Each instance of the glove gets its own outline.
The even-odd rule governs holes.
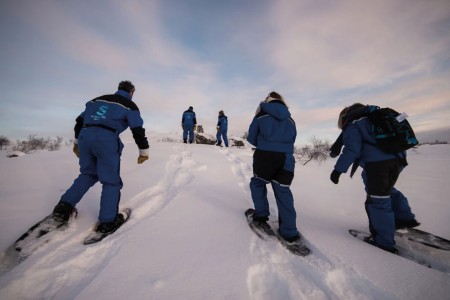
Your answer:
[[[147,156],[140,155],[138,158],[137,162],[139,163],[137,164],[141,164],[147,160],[148,160],[149,157]]]
[[[194,125],[194,131],[198,130],[197,129],[197,125]]]
[[[334,143],[330,148],[330,156],[333,158],[338,157],[340,153],[343,146],[343,135],[342,132]]]
[[[218,132],[220,129],[220,127],[218,126],[216,128]]]
[[[78,158],[79,156],[79,152],[78,145],[76,144],[74,144],[73,149],[73,151]]]
[[[333,183],[338,184],[340,175],[341,175],[341,173],[335,170],[333,170],[330,176],[330,179]]]
[[[333,150],[331,150],[329,155],[330,155],[331,158],[337,158],[335,157],[339,156],[340,152],[333,152]]]

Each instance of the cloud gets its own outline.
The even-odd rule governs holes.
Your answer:
[[[438,128],[450,127],[450,86],[447,81],[450,77],[450,71],[442,74],[417,78],[415,79],[399,83],[390,89],[375,93],[371,95],[368,101],[374,101],[376,105],[391,107],[401,112],[406,112],[410,117],[411,122],[414,126],[415,130],[420,131],[425,131]]]
[[[102,0],[91,2],[43,1],[17,1],[7,7],[3,20],[9,20],[2,29],[5,34],[2,75],[8,75],[0,85],[10,107],[3,106],[5,111],[20,112],[22,106],[43,106],[42,117],[51,120],[53,108],[58,107],[58,116],[76,115],[87,100],[104,93],[113,93],[118,82],[124,79],[132,80],[137,88],[134,99],[143,113],[148,129],[178,130],[182,112],[191,104],[205,128],[215,129],[218,110],[224,109],[230,119],[230,131],[240,134],[248,128],[257,104],[271,89],[280,92],[287,99],[301,136],[332,136],[336,134],[336,116],[344,106],[360,101],[406,111],[419,130],[449,125],[450,93],[448,85],[450,54],[450,8],[446,0],[410,1],[259,1],[258,5],[234,1],[219,2],[185,1]],[[38,118],[15,114],[14,120],[10,117],[4,124],[21,124],[42,122]]]
[[[285,75],[309,88],[344,89],[359,86],[384,84],[415,73],[427,71],[433,59],[449,46],[448,39],[443,42],[440,35],[433,32],[433,25],[449,16],[449,8],[444,1],[378,1],[372,2],[350,1],[330,1],[323,5],[317,2],[303,1],[278,1],[273,4],[273,15],[268,19],[275,32],[271,40],[269,53],[273,63],[278,69],[278,76]]]
[[[71,11],[71,7],[63,2],[55,1],[29,1],[26,6],[17,6],[15,10],[18,16],[22,17],[22,22],[28,24],[32,27],[36,34],[39,34],[44,41],[57,48],[57,52],[65,53],[69,57],[77,62],[108,70],[126,67],[126,53],[119,43],[111,39],[108,31],[101,31],[90,26],[88,22],[82,20],[79,15],[75,14]]]

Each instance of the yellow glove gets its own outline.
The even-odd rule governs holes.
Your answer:
[[[197,125],[194,125],[194,131],[198,130],[197,129]]]
[[[79,156],[79,152],[78,145],[76,144],[74,144],[73,149],[73,151],[78,158]]]
[[[138,158],[137,162],[139,163],[137,164],[141,164],[147,160],[148,160],[149,157],[148,156],[144,156],[140,155]]]

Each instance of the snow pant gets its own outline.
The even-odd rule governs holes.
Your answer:
[[[376,245],[389,250],[395,246],[395,242],[394,237],[396,228],[395,226],[396,220],[401,221],[407,221],[415,219],[414,215],[411,211],[407,198],[398,190],[394,186],[403,167],[399,159],[394,159],[383,161],[366,163],[362,175],[363,180],[367,194],[365,206],[369,221],[369,229],[375,240]]]
[[[120,200],[120,191],[123,185],[120,175],[120,158],[123,148],[123,144],[115,133],[103,128],[97,127],[82,128],[78,139],[80,174],[75,180],[72,185],[62,196],[60,202],[65,202],[75,207],[84,195],[96,182],[100,181],[102,185],[102,190],[100,202],[100,209],[98,218],[101,223],[114,221],[118,213],[118,208]]]
[[[218,145],[221,145],[222,141],[222,137],[223,137],[224,143],[227,148],[228,146],[227,129],[219,129],[217,132],[216,137]]]
[[[267,221],[270,214],[267,193],[267,184],[271,183],[274,193],[278,209],[279,231],[280,235],[286,239],[290,239],[299,236],[296,224],[296,211],[294,205],[294,201],[290,186],[294,177],[294,173],[285,169],[286,154],[280,152],[276,152],[256,150],[253,157],[253,167],[254,177],[251,178],[250,185],[251,194],[255,209],[254,217],[256,220]]]
[[[183,125],[183,139],[184,143],[187,143],[188,139],[188,135],[189,137],[189,143],[193,143],[194,139],[194,125]]]

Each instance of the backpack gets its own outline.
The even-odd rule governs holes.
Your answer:
[[[397,153],[405,151],[415,146],[419,143],[411,126],[407,120],[408,115],[405,113],[401,114],[390,108],[381,108],[377,106],[368,106],[369,110],[367,117],[372,122],[376,140],[376,145],[383,151],[387,153]]]

